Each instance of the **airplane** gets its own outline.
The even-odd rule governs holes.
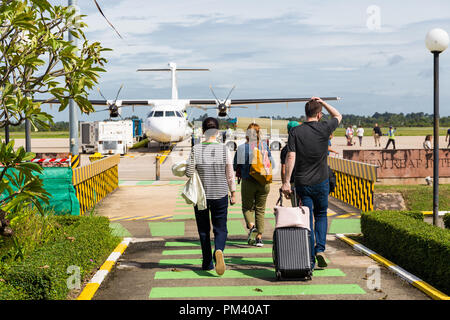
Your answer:
[[[248,108],[244,105],[254,105],[280,103],[307,102],[311,98],[286,98],[264,99],[229,99],[234,87],[233,87],[225,100],[219,100],[210,86],[215,99],[179,99],[176,75],[178,71],[210,71],[209,69],[199,68],[178,68],[175,62],[169,62],[168,68],[156,69],[138,69],[137,72],[170,72],[172,81],[172,99],[133,100],[117,100],[123,86],[121,86],[115,100],[107,100],[100,91],[103,100],[89,100],[92,105],[100,105],[107,106],[107,109],[95,111],[98,112],[109,111],[111,118],[116,118],[121,116],[121,108],[128,106],[149,106],[151,109],[144,123],[144,132],[149,141],[157,141],[162,149],[167,148],[170,144],[180,142],[185,140],[191,136],[193,132],[192,125],[189,121],[187,114],[187,108],[199,108],[203,110],[216,109],[218,117],[227,117],[232,108]],[[323,97],[322,100],[339,100],[342,98],[336,97]],[[56,99],[46,103],[58,103]]]

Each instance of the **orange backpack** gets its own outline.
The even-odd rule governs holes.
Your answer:
[[[263,148],[262,142],[261,145],[261,149],[255,146],[254,145],[253,152],[252,161],[250,165],[250,169],[249,174],[259,183],[264,186],[264,185],[272,183],[272,166],[267,148]]]

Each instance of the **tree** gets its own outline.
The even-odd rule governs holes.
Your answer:
[[[86,26],[73,8],[69,7],[51,5],[47,0],[1,0],[0,5],[0,128],[7,125],[20,126],[27,118],[35,126],[46,128],[53,123],[52,116],[41,110],[41,104],[56,99],[60,104],[60,112],[66,108],[70,99],[74,100],[83,114],[95,111],[88,99],[88,91],[98,83],[99,73],[105,71],[103,67],[107,60],[101,54],[107,50],[97,42],[90,44],[82,31]],[[0,235],[10,235],[8,228],[8,214],[16,212],[25,206],[33,204],[42,213],[41,202],[46,203],[50,195],[43,188],[42,180],[36,175],[43,171],[38,165],[27,162],[36,156],[31,153],[27,153],[21,148],[14,152],[14,141],[6,145],[0,143],[0,215]],[[80,48],[63,38],[68,31],[81,42]],[[46,96],[38,100],[39,96]]]
[[[84,34],[83,30],[87,25],[81,21],[83,16],[78,15],[74,8],[61,6],[53,6],[46,0],[2,0],[0,6],[0,128],[9,125],[16,126],[22,124],[26,118],[35,126],[39,124],[44,127],[48,127],[48,122],[52,120],[52,116],[41,110],[41,104],[54,99],[58,100],[60,104],[60,112],[66,108],[70,99],[74,100],[83,113],[95,111],[88,99],[88,91],[98,83],[99,73],[105,71],[103,67],[107,60],[101,56],[103,51],[109,50],[102,47],[99,42],[89,43]],[[63,37],[69,31],[74,37],[82,41],[79,49]],[[43,101],[37,102],[38,96],[46,96]]]

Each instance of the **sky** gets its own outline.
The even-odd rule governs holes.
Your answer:
[[[231,97],[236,99],[309,97],[316,96],[340,96],[343,100],[331,103],[343,114],[372,115],[376,112],[410,113],[415,112],[433,113],[433,57],[424,45],[427,31],[439,27],[450,33],[450,0],[411,1],[318,0],[229,0],[225,1],[207,0],[97,0],[105,14],[124,38],[120,38],[101,16],[92,0],[78,0],[78,7],[87,24],[86,35],[90,41],[100,41],[104,47],[114,49],[104,55],[108,60],[107,73],[102,74],[98,87],[108,99],[114,99],[120,86],[125,85],[118,99],[169,99],[171,95],[170,73],[137,73],[137,68],[166,68],[169,62],[176,62],[179,68],[210,68],[210,72],[177,73],[179,97],[187,99],[212,99],[210,85],[223,100],[233,85],[237,86]],[[232,110],[230,117],[284,116],[304,116],[304,103],[270,105]],[[442,116],[450,116],[450,48],[440,57],[440,112]],[[136,107],[134,112],[124,107],[123,117],[135,115],[145,117],[150,107]],[[108,117],[107,112],[78,116],[81,121],[103,120]],[[44,109],[55,116],[55,121],[68,121],[68,112],[57,113],[57,107]],[[204,114],[203,110],[193,109],[188,112],[192,118]],[[102,98],[95,89],[90,95],[91,100]],[[67,0],[51,0],[56,4],[67,4]],[[209,111],[210,116],[216,115],[216,111]]]

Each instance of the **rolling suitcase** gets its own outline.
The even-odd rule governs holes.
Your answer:
[[[280,203],[281,207],[275,207],[275,213],[278,227],[275,228],[273,236],[273,258],[277,280],[288,279],[311,280],[312,276],[310,244],[309,215],[309,211],[308,207],[282,208],[282,195],[280,191],[280,198],[277,204]],[[292,215],[292,224],[285,219]]]

